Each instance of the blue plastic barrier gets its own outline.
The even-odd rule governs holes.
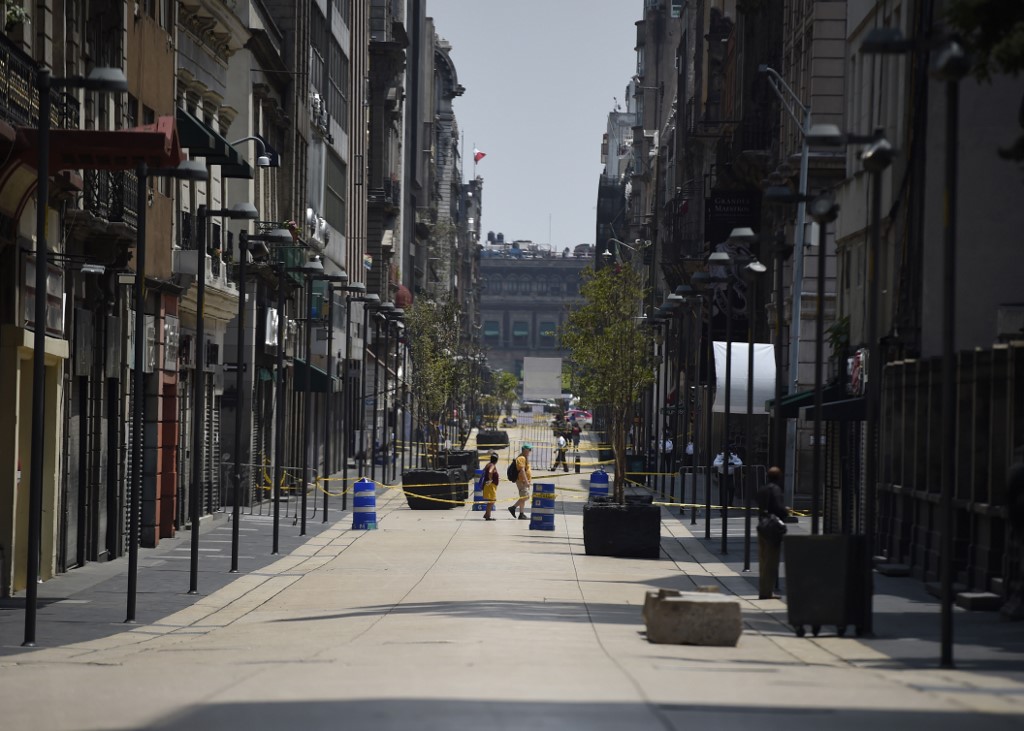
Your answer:
[[[487,504],[484,500],[483,495],[483,469],[475,469],[475,477],[472,512],[485,512]]]
[[[591,474],[589,488],[589,497],[592,499],[596,497],[607,497],[609,494],[609,474],[602,469],[599,469]]]
[[[551,483],[534,483],[529,528],[531,530],[541,530],[552,531],[556,528],[554,522],[555,502],[555,485]]]
[[[376,507],[376,485],[372,480],[362,479],[355,483],[353,501],[353,529],[373,530],[377,528]]]

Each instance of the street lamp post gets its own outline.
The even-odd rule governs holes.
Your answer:
[[[200,181],[209,179],[209,172],[203,164],[188,160],[179,164],[177,168],[150,170],[144,161],[139,163],[136,170],[137,180],[136,201],[137,209],[136,274],[134,286],[135,301],[134,354],[134,369],[132,375],[132,469],[130,495],[129,534],[129,560],[126,623],[135,622],[138,569],[138,554],[140,509],[143,471],[143,450],[145,418],[144,367],[145,351],[146,245],[147,177],[167,177],[185,180]]]
[[[334,287],[328,284],[328,337],[326,367],[331,388],[325,402],[324,416],[325,472],[328,477],[333,473],[333,408],[334,394],[333,385],[334,381],[333,374],[335,368],[333,356],[334,330]],[[348,275],[344,273],[328,277],[331,281],[340,284],[336,291],[349,293],[365,291],[365,285],[361,283],[348,284]],[[349,335],[348,328],[350,295],[346,293],[346,356],[343,370],[342,397],[344,403],[347,384],[349,346]],[[323,515],[322,522],[328,522],[328,514],[330,482],[323,491]],[[343,406],[343,414],[345,429],[339,430],[347,444],[348,415]],[[345,490],[347,474],[344,474],[341,489]],[[344,467],[347,473],[347,451],[344,455],[346,463]]]
[[[903,54],[920,51],[931,52],[931,76],[944,83],[946,100],[945,119],[944,224],[942,278],[942,420],[940,515],[940,571],[942,604],[940,624],[940,665],[945,668],[953,668],[953,571],[952,562],[954,525],[953,502],[956,460],[955,404],[956,394],[955,369],[956,245],[956,205],[958,174],[959,84],[970,69],[970,59],[957,38],[947,36],[934,39],[905,39],[897,27],[880,28],[869,31],[859,50],[865,54]],[[872,363],[869,359],[869,379],[872,375]],[[875,487],[868,484],[873,499]],[[869,393],[877,389],[869,386]]]
[[[730,426],[731,404],[732,334],[732,292],[731,277],[729,271],[735,263],[732,257],[726,252],[713,252],[708,259],[709,266],[716,266],[725,268],[724,281],[725,285],[726,347],[724,384],[722,450],[723,460],[720,478],[720,496],[722,521],[721,554],[728,554],[728,510],[731,505],[733,472],[731,463]]]
[[[217,216],[240,220],[253,220],[258,218],[258,210],[250,203],[233,204],[230,209],[210,210],[205,204],[198,206],[196,218],[199,228],[196,240],[196,313],[195,362],[192,396],[192,448],[190,502],[190,519],[191,525],[189,594],[198,594],[198,570],[203,458],[205,375],[205,328],[206,232],[208,217]],[[238,365],[239,384],[241,380],[241,360]]]
[[[364,303],[364,315],[362,335],[365,349],[366,318],[365,314],[368,304],[379,303],[379,296],[375,294],[365,294],[365,285],[361,283],[356,283],[352,285],[354,293],[363,295],[358,297],[346,296],[346,347],[343,390],[342,400],[344,429],[342,477],[343,486],[342,499],[342,510],[347,510],[348,465],[354,440],[352,434],[352,427],[355,423],[353,416],[352,390],[348,370],[351,360],[351,342],[352,338],[351,325],[351,303],[356,302]],[[362,458],[360,458],[360,477],[362,468]],[[362,390],[362,379],[358,388]]]
[[[26,564],[26,607],[23,646],[34,647],[36,638],[37,580],[40,570],[43,500],[43,471],[45,442],[45,372],[47,247],[46,230],[49,193],[49,159],[52,89],[74,88],[115,93],[127,90],[127,81],[121,69],[97,67],[86,77],[52,77],[50,69],[40,68],[35,78],[39,107],[37,134],[38,153],[36,203],[36,232],[35,255],[32,407],[29,488],[29,513]]]
[[[824,193],[811,201],[811,216],[819,226],[819,238],[817,268],[817,297],[815,341],[814,441],[812,479],[812,535],[818,535],[820,527],[820,508],[823,470],[822,459],[822,420],[824,379],[823,373],[824,359],[824,311],[826,268],[827,224],[835,221],[839,208],[830,192]]]
[[[714,370],[714,353],[712,333],[713,315],[712,292],[711,287],[719,281],[718,277],[713,277],[706,272],[697,272],[691,278],[691,284],[702,294],[702,298],[707,300],[707,346],[705,354],[705,379],[703,441],[705,456],[705,505],[704,536],[705,540],[711,540],[711,491],[712,483],[711,472],[713,465],[712,451],[713,447],[713,427],[711,374]]]
[[[305,375],[303,399],[303,482],[300,494],[300,535],[306,535],[307,499],[310,482],[310,456],[312,425],[312,364],[311,360],[312,348],[311,344],[313,297],[313,281],[324,273],[324,269],[319,257],[314,257],[301,269],[305,279],[306,293],[306,300],[304,316],[304,341]]]
[[[361,361],[359,390],[357,394],[359,398],[359,416],[360,429],[358,470],[360,478],[365,477],[366,427],[365,405],[368,394],[366,390],[366,364],[369,340],[369,314],[371,309],[375,311],[383,305],[377,294],[368,294],[363,310],[362,335],[363,349]]]
[[[770,86],[788,114],[797,124],[802,138],[798,186],[800,199],[797,206],[794,245],[793,279],[790,336],[789,373],[794,393],[798,391],[799,377],[799,355],[801,335],[802,290],[804,273],[804,253],[809,150],[809,142],[807,136],[811,126],[811,104],[805,105],[777,71],[762,63],[757,70],[766,76]],[[784,464],[779,464],[785,475],[786,504],[792,504],[794,492],[794,478],[796,470],[797,437],[795,420],[787,420],[786,452],[790,457],[793,469],[787,471]],[[774,408],[779,409],[777,401]]]
[[[235,464],[235,479],[232,522],[231,573],[237,573],[239,569],[240,526],[243,474],[243,466],[249,463],[242,458],[245,453],[243,437],[243,426],[249,411],[249,397],[247,392],[243,398],[245,380],[246,358],[246,349],[245,345],[247,304],[246,299],[246,271],[250,250],[255,258],[265,256],[270,252],[265,242],[280,243],[293,240],[288,230],[278,229],[267,233],[250,236],[245,230],[239,233],[238,294],[236,362],[236,401],[234,442]]]

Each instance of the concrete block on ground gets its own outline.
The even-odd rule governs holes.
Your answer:
[[[999,595],[988,592],[961,592],[956,595],[955,604],[964,609],[974,611],[998,611],[1003,603],[1002,599]]]
[[[669,596],[679,596],[682,592],[678,590],[668,589],[660,589],[656,590],[650,590],[646,592],[644,605],[642,611],[642,617],[646,625],[652,607],[659,601]]]
[[[649,606],[645,606],[645,618],[648,641],[660,644],[685,644],[711,646],[735,646],[742,632],[742,615],[739,600],[710,592],[681,592],[677,595],[651,599]]]

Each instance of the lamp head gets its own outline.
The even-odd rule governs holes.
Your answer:
[[[265,154],[257,157],[256,163],[258,167],[269,167],[271,163],[270,158]]]
[[[118,68],[108,67],[96,67],[91,70],[83,81],[82,88],[89,91],[112,92],[124,92],[128,90],[127,80],[122,70]]]
[[[768,268],[755,257],[755,258],[748,262],[744,268],[746,271],[752,274],[764,274]]]
[[[315,274],[321,274],[325,271],[320,257],[317,255],[310,259],[306,263],[302,268],[304,274],[310,275]]]
[[[756,234],[750,227],[739,227],[731,230],[729,237],[729,239],[734,241],[749,242],[756,239]]]
[[[730,266],[732,263],[732,258],[727,252],[719,251],[715,251],[710,254],[707,260],[708,266]]]
[[[860,157],[863,164],[866,170],[873,173],[878,173],[890,166],[896,153],[891,144],[884,137],[866,146],[862,151]]]
[[[808,213],[816,223],[821,224],[832,222],[836,219],[839,207],[835,202],[835,195],[830,191],[825,191],[812,199],[808,205]]]
[[[226,212],[227,217],[234,220],[257,220],[259,216],[258,210],[256,209],[255,205],[250,202],[240,202],[232,205]]]
[[[149,171],[148,176],[165,177],[183,180],[196,181],[205,181],[209,179],[209,172],[206,166],[198,161],[189,159],[181,161],[175,168],[155,169]]]
[[[958,81],[969,73],[971,65],[970,58],[958,40],[950,39],[932,53],[932,66],[930,74],[933,78],[943,81]]]
[[[380,299],[378,294],[374,293],[370,293],[365,295],[362,299],[365,303],[371,306],[375,306],[380,303]]]
[[[362,282],[357,282],[346,285],[345,289],[349,292],[356,295],[365,294],[366,290],[366,285]]]
[[[845,144],[846,138],[840,130],[838,126],[833,124],[813,124],[807,132],[806,139],[809,145],[828,147],[841,147]]]
[[[766,64],[759,64],[757,68],[758,73],[761,74],[765,74],[769,71],[769,66]]]

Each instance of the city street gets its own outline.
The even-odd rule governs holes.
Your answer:
[[[581,513],[587,473],[554,478],[570,499],[558,500],[554,532],[536,531],[506,514],[515,489],[503,479],[494,523],[469,508],[411,512],[400,491],[381,488],[377,506],[378,531],[351,531],[351,514],[331,513],[333,524],[314,523],[304,543],[290,524],[281,526],[285,552],[230,580],[224,561],[205,562],[199,598],[186,595],[188,562],[179,560],[188,535],[143,553],[140,605],[144,624],[123,626],[123,576],[112,574],[90,586],[75,572],[46,584],[51,597],[66,587],[63,601],[46,601],[40,613],[40,648],[20,649],[20,611],[11,603],[0,614],[0,694],[7,729],[244,729],[251,731],[287,728],[441,729],[511,728],[650,729],[717,728],[864,729],[1024,728],[1024,626],[1001,623],[994,614],[958,612],[958,670],[937,670],[938,606],[915,579],[876,578],[876,638],[837,638],[829,627],[817,638],[797,638],[786,622],[784,601],[756,601],[756,570],[742,574],[742,532],[732,534],[728,562],[718,556],[719,534],[706,543],[674,509],[662,509],[662,560],[650,561],[585,556]],[[640,612],[646,589],[714,586],[740,600],[746,628],[736,648],[648,644]],[[243,554],[268,553],[269,521],[246,518]],[[203,535],[204,548],[222,547],[231,525],[224,519]],[[102,633],[80,623],[103,624],[94,606],[105,596],[109,603]]]

